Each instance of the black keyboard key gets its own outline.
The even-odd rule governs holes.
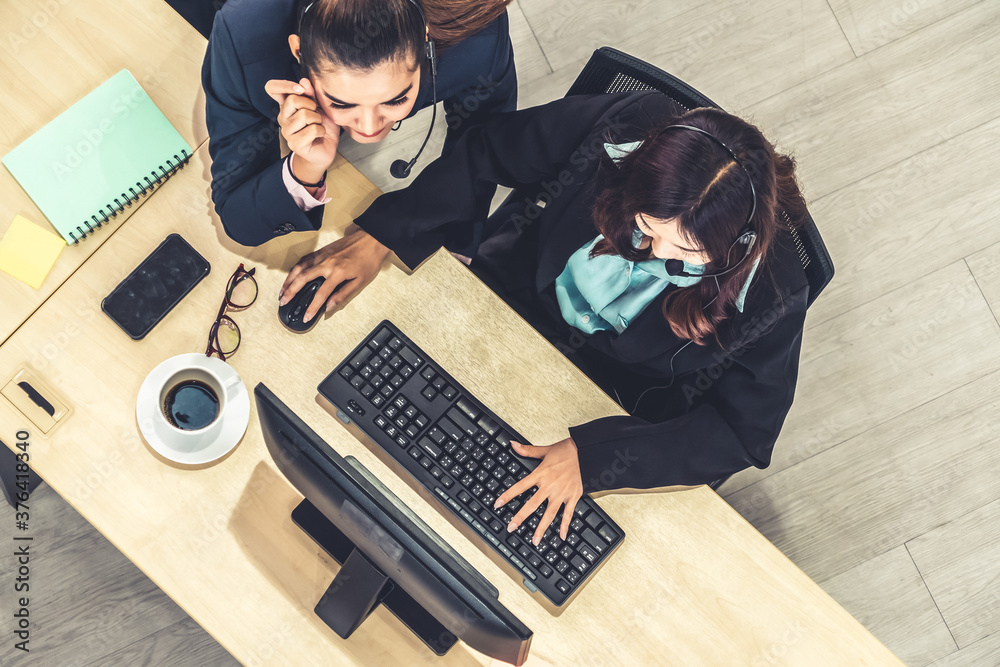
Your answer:
[[[590,566],[589,562],[579,555],[575,555],[570,558],[570,563],[572,567],[576,568],[576,570],[582,573],[588,570]]]
[[[559,554],[564,558],[569,559],[575,555],[575,553],[572,548],[568,545],[564,545],[563,547],[559,549]]]
[[[578,548],[578,553],[586,559],[588,563],[592,565],[597,562],[598,558],[598,553],[585,543],[582,543]]]
[[[512,534],[507,537],[506,541],[509,546],[516,550],[520,547],[521,543],[520,539],[515,535]]]
[[[591,528],[598,529],[602,522],[600,515],[596,512],[591,512],[585,516],[585,521]]]
[[[462,476],[465,471],[460,465],[456,464],[450,467],[449,472],[454,476],[458,478]]]
[[[403,412],[406,417],[411,420],[415,418],[419,413],[415,406],[411,405],[407,405]]]
[[[379,374],[375,374],[369,381],[375,388],[380,388],[385,382],[385,378]]]
[[[448,411],[447,416],[461,429],[469,436],[472,437],[476,435],[478,431],[476,427],[461,411],[456,408],[453,408]]]
[[[350,365],[356,369],[360,368],[364,365],[368,358],[370,353],[370,350],[366,348],[362,348],[350,361]]]
[[[569,563],[564,560],[558,560],[554,566],[556,570],[561,574],[565,573],[570,568]]]
[[[443,471],[439,467],[435,466],[429,470],[431,474],[435,479],[440,480],[443,476]]]
[[[543,578],[548,578],[553,572],[552,568],[548,565],[543,563],[538,569]]]
[[[397,409],[402,410],[409,406],[409,402],[404,396],[400,395],[393,399],[392,403]]]
[[[472,496],[464,489],[458,492],[458,497],[462,502],[467,504],[472,500]]]
[[[442,484],[448,489],[450,489],[454,485],[454,481],[445,474],[441,479]]]
[[[402,342],[399,338],[394,336],[389,342],[389,347],[394,350],[399,350],[402,346]]]
[[[408,450],[408,454],[414,459],[418,461],[423,456],[421,451],[416,447],[412,447]]]
[[[384,359],[380,356],[376,354],[372,356],[368,363],[372,368],[377,370],[382,367],[384,363]]]
[[[361,387],[360,393],[366,398],[370,398],[377,390],[371,385],[367,383]]]
[[[345,379],[349,379],[353,372],[350,366],[344,366],[339,370],[339,374]]]
[[[561,579],[556,582],[555,586],[560,592],[564,594],[568,594],[571,588],[569,584],[565,580]]]
[[[358,389],[365,384],[365,379],[360,375],[355,375],[350,381],[351,386]]]
[[[493,518],[493,514],[484,508],[479,512],[479,516],[482,521],[487,522],[491,521]]]
[[[372,403],[376,408],[380,407],[384,404],[386,399],[380,394],[376,394],[370,399]]]
[[[410,424],[405,428],[405,432],[408,437],[413,438],[417,436],[419,432],[419,428],[414,424]]]
[[[542,563],[541,557],[536,554],[533,554],[528,557],[528,563],[533,567],[537,569]]]
[[[546,562],[553,565],[559,560],[559,556],[558,552],[554,549],[550,549],[544,554],[544,558]]]
[[[510,436],[504,432],[501,432],[495,435],[495,440],[505,447],[510,447]]]
[[[567,535],[566,543],[574,547],[580,542],[580,535],[577,533],[571,533]]]
[[[433,461],[425,456],[420,459],[420,465],[426,469],[430,469],[433,465]]]
[[[464,435],[461,429],[446,417],[442,417],[438,422],[438,426],[453,439],[457,441],[461,439]]]
[[[418,445],[433,458],[436,459],[441,456],[442,452],[441,448],[435,443],[427,437],[425,436],[418,441]]]
[[[367,379],[373,375],[375,371],[370,365],[366,364],[360,369],[359,374],[363,377]]]
[[[427,382],[431,381],[436,374],[432,367],[428,366],[423,369],[420,374]]]
[[[440,376],[436,376],[431,382],[434,388],[439,391],[443,389],[447,384],[446,380]]]
[[[404,346],[398,350],[398,354],[411,366],[416,367],[422,363],[422,359],[417,354],[407,347]]]
[[[450,385],[447,385],[442,391],[442,395],[448,400],[452,400],[458,393],[456,389]]]
[[[461,476],[460,481],[463,486],[470,489],[474,482],[472,475],[468,473],[466,473]]]
[[[570,583],[575,585],[582,577],[580,572],[570,567],[565,574],[566,578],[570,581]]]
[[[617,532],[609,526],[607,524],[603,524],[598,530],[599,535],[610,544],[615,542],[619,536]]]
[[[387,328],[380,328],[372,338],[371,343],[373,343],[376,349],[384,345],[387,340],[392,336],[391,330]]]
[[[429,385],[421,391],[421,395],[428,401],[432,401],[437,396],[437,392],[433,386]]]
[[[455,407],[471,421],[475,421],[479,416],[479,410],[467,399],[463,397],[457,402]]]
[[[413,373],[413,368],[409,366],[404,365],[404,366],[398,369],[398,373],[405,379],[408,379]]]
[[[402,447],[408,447],[409,443],[408,439],[402,435],[398,435],[395,440],[396,444]]]
[[[387,419],[381,415],[377,415],[373,420],[376,426],[383,430],[389,423]]]
[[[493,532],[498,534],[501,533],[504,527],[502,523],[496,519],[492,519],[490,523],[490,527]]]
[[[477,423],[482,430],[486,431],[491,436],[497,435],[495,434],[499,432],[499,425],[489,417],[484,415]]]
[[[429,423],[429,418],[421,413],[416,418],[414,421],[418,427],[423,428]]]
[[[598,553],[603,553],[608,547],[607,543],[597,534],[587,527],[582,534],[583,540]]]
[[[584,525],[582,521],[578,518],[574,517],[570,524],[570,529],[573,531],[580,531]]]
[[[395,389],[389,384],[385,384],[380,388],[379,393],[386,399],[390,397]]]

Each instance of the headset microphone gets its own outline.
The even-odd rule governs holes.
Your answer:
[[[432,133],[436,119],[436,105],[437,101],[436,90],[436,78],[437,74],[435,44],[433,40],[428,39],[426,43],[426,53],[430,66],[432,82],[432,119],[423,143],[412,159],[408,162],[398,158],[390,165],[390,174],[397,179],[403,179],[408,177],[412,168],[427,144]],[[415,0],[410,0],[420,14],[426,30],[426,18],[422,9]]]

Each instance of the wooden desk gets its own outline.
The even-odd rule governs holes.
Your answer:
[[[298,256],[337,236],[377,193],[346,161],[338,160],[328,180],[331,196],[322,233],[285,236],[253,251],[225,241],[217,218],[209,214],[207,157],[205,148],[109,241],[0,348],[0,378],[26,362],[73,401],[75,412],[50,440],[31,438],[31,462],[44,479],[237,658],[247,665],[487,664],[489,660],[460,643],[439,660],[385,610],[377,610],[347,642],[338,638],[311,611],[339,569],[288,518],[300,496],[270,461],[254,411],[244,440],[228,458],[199,470],[181,470],[158,459],[142,441],[135,420],[135,398],[145,375],[162,360],[177,354],[202,350],[230,273],[240,261],[256,266],[261,293],[255,306],[234,315],[245,335],[232,363],[250,390],[261,380],[342,455],[353,454],[499,588],[501,600],[535,632],[531,653],[556,665],[643,665],[900,664],[881,644],[706,486],[677,492],[607,495],[598,501],[629,534],[619,551],[557,619],[372,454],[317,403],[316,384],[382,319],[388,317],[526,437],[540,445],[564,438],[567,425],[621,410],[443,250],[411,276],[391,265],[358,297],[306,335],[287,333],[276,320],[277,290]],[[170,231],[180,231],[212,264],[212,273],[140,343],[131,341],[99,311],[100,300],[136,263]],[[0,403],[1,438],[8,442],[25,420]]]
[[[190,146],[196,148],[208,138],[204,117],[204,96],[200,84],[200,70],[207,42],[162,0],[52,0],[48,2],[0,2],[0,25],[4,26],[0,66],[0,156],[8,152],[119,70],[127,67]],[[126,218],[122,215],[86,242],[65,248],[41,288],[37,290],[0,271],[0,343],[4,340],[96,250]],[[37,224],[52,229],[46,218],[5,168],[0,168],[0,236],[5,233],[15,215],[20,213]]]

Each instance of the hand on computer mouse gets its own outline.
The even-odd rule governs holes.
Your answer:
[[[576,506],[583,494],[583,484],[576,444],[571,437],[547,447],[529,446],[511,441],[515,453],[519,456],[542,459],[541,463],[528,475],[511,486],[496,500],[495,507],[500,507],[534,486],[538,489],[524,504],[516,514],[508,527],[508,532],[515,530],[547,499],[547,506],[531,540],[537,545],[561,507],[565,505],[559,530],[562,539],[566,539]]]
[[[327,310],[332,310],[358,292],[374,278],[389,250],[365,231],[360,230],[304,256],[292,269],[279,292],[279,302],[283,306],[308,283],[319,276],[326,280],[318,290],[306,312],[303,322],[309,322],[325,303]]]

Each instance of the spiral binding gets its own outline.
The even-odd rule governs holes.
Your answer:
[[[155,169],[150,171],[150,175],[142,177],[145,185],[141,181],[137,181],[134,188],[129,186],[128,193],[122,192],[120,197],[115,197],[96,213],[91,215],[89,220],[85,219],[76,228],[79,236],[69,231],[74,246],[86,238],[89,234],[93,234],[103,225],[108,223],[154,190],[159,185],[187,165],[191,157],[186,149],[181,149],[181,155],[173,154],[173,160],[165,159],[166,166],[158,164],[159,175]]]

